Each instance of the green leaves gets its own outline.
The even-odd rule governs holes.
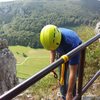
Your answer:
[[[53,24],[58,26],[59,27],[74,27],[82,25],[87,25],[91,26],[96,24],[95,23],[99,20],[100,20],[99,14],[93,12],[86,7],[87,8],[84,8],[81,0],[77,1],[77,2],[73,0],[73,1],[68,0],[60,1],[55,0],[51,1],[40,0],[39,2],[37,1],[34,2],[33,0],[27,0],[24,2],[16,2],[8,4],[7,3],[4,5],[0,6],[0,12],[2,12],[0,15],[0,37],[2,38],[6,38],[8,41],[10,46],[11,45],[15,45],[20,44],[18,45],[28,46],[36,48],[38,48],[42,47],[39,40],[39,34],[43,26],[47,25],[48,24]],[[87,30],[86,27],[83,33],[82,31],[81,34],[83,34],[87,31],[88,36],[92,37],[91,36],[91,29]],[[85,38],[82,36],[83,41],[88,39],[86,35],[85,34]],[[81,31],[79,28],[78,31]],[[92,32],[93,34],[93,30],[92,28]]]

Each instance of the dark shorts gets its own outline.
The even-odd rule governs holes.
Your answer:
[[[79,53],[73,57],[69,60],[69,64],[72,65],[79,64],[80,60],[80,53]]]

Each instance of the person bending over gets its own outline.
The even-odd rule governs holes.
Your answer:
[[[47,25],[43,27],[40,33],[40,41],[44,48],[48,50],[50,50],[50,61],[51,63],[54,62],[55,58],[56,52],[61,56],[69,52],[81,44],[82,42],[78,35],[77,34],[77,33],[69,29],[60,27],[58,28],[57,26],[53,25],[49,24],[51,25]],[[65,66],[64,80],[64,84],[60,86],[60,91],[62,95],[63,100],[72,100],[75,95],[76,90],[74,89],[75,87],[75,83],[77,71],[80,58],[80,53],[78,53],[68,61],[69,71],[69,77],[66,75],[68,75],[67,73],[67,69],[66,67],[68,66]]]

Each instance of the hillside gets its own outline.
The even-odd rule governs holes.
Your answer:
[[[89,0],[37,0],[17,0],[13,2],[4,3],[0,3],[0,37],[8,39],[9,45],[19,45],[28,46],[36,48],[42,47],[39,41],[39,34],[42,27],[47,24],[54,24],[58,26],[67,27],[74,27],[79,26],[85,24],[83,25],[95,26],[96,22],[98,22],[100,19],[100,7],[100,3],[99,1]]]
[[[14,56],[10,50],[8,48],[8,44],[6,40],[4,39],[0,39],[0,95],[1,95],[10,89],[16,86],[19,82],[18,83],[18,78],[16,76],[16,60]]]
[[[48,51],[41,49],[33,49],[28,47],[18,46],[11,46],[10,48],[13,52],[15,56],[16,57],[19,64],[17,64],[17,72],[18,77],[23,78],[27,78],[27,76],[30,77],[30,76],[43,68],[43,66],[45,67],[49,64],[48,59],[49,61],[49,55]],[[53,74],[48,74],[48,75],[35,84],[24,92],[25,93],[21,93],[18,97],[18,99],[21,98],[22,100],[27,99],[34,99],[36,100],[43,99],[47,100],[48,99],[56,100],[57,98],[57,92],[59,92],[59,85],[57,83],[58,80],[54,79],[52,75]],[[84,79],[83,84],[85,85],[90,79],[100,68],[100,51],[99,53],[100,46],[98,41],[96,41],[88,47],[87,46],[86,55],[85,67],[84,74]],[[87,95],[88,95],[87,98],[84,96],[84,100],[99,100],[100,92],[99,93],[100,87],[100,78],[98,78],[94,83],[84,95]],[[82,26],[78,27],[72,29],[75,30],[76,30],[80,36],[83,40],[83,41],[87,41],[89,39],[94,36],[93,29],[92,27]],[[26,54],[26,58],[25,56]],[[91,95],[91,99],[90,98]],[[33,59],[30,59],[31,58]],[[44,63],[41,63],[42,62]],[[99,99],[96,99],[97,98]]]
[[[39,71],[45,67],[49,64],[49,52],[43,49],[33,49],[29,47],[20,46],[16,45],[18,46],[11,46],[9,47],[10,49],[13,53],[16,58],[17,62],[16,67],[17,65],[16,71],[17,69],[17,77],[22,79],[26,79],[28,78]]]

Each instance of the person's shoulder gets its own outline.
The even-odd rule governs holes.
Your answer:
[[[75,32],[73,30],[66,28],[59,27],[58,29],[61,31],[66,32]]]
[[[57,29],[64,30],[72,30],[67,28],[62,27],[60,27]]]
[[[74,34],[76,34],[76,32],[70,29],[66,28],[58,28],[60,32],[61,31],[62,34],[66,34],[67,32],[67,36],[69,33],[69,35]]]

